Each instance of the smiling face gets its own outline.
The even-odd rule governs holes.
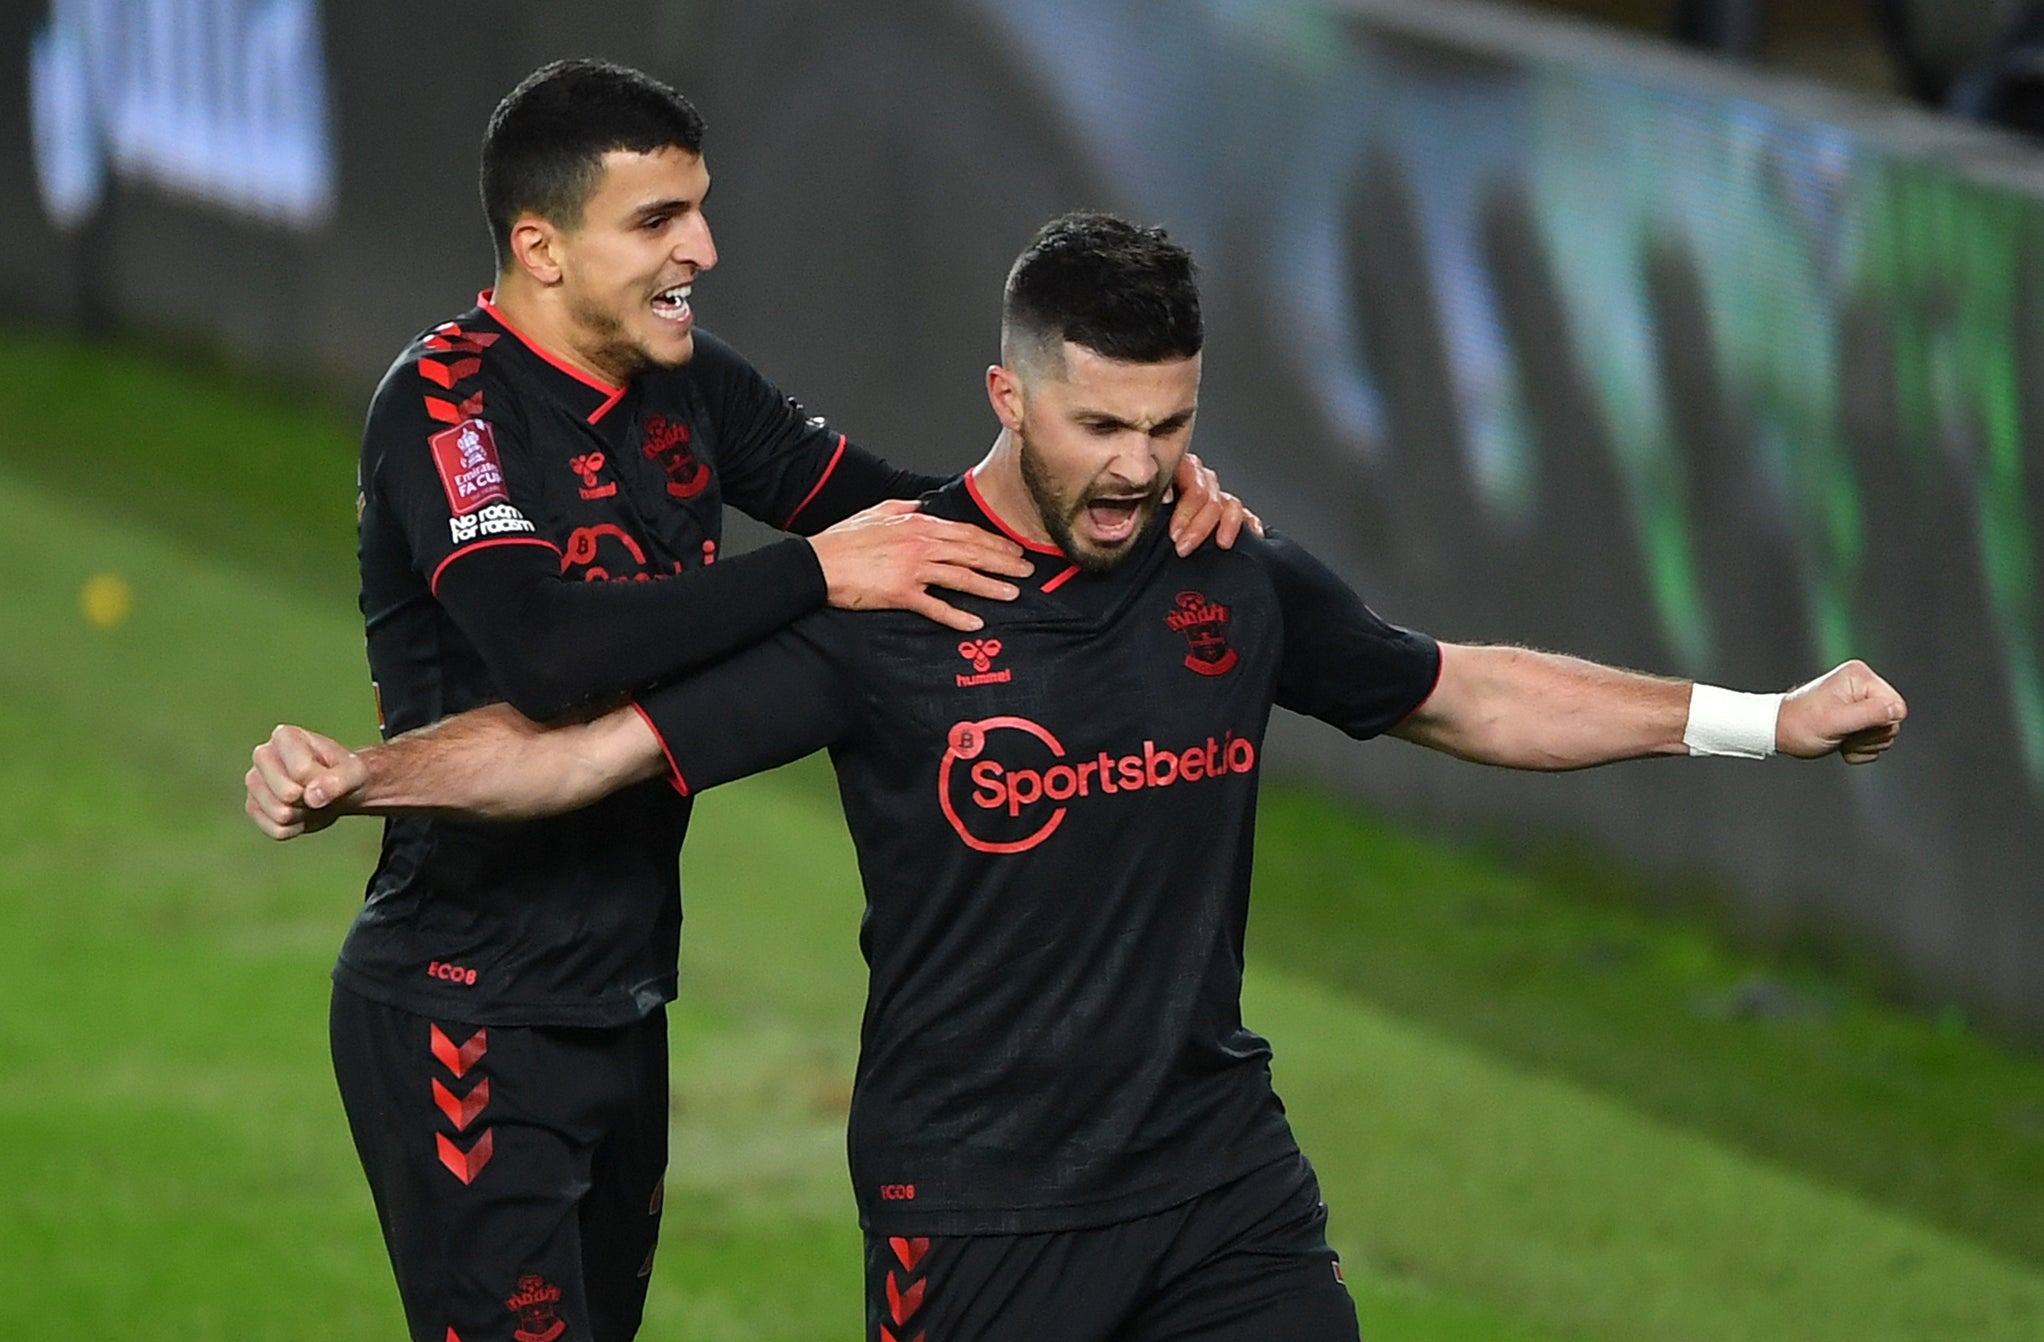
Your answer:
[[[597,179],[575,226],[564,229],[536,215],[524,215],[513,228],[513,247],[540,262],[534,274],[553,281],[562,321],[554,342],[567,347],[559,352],[618,386],[646,368],[684,364],[693,354],[693,315],[688,298],[696,276],[716,265],[717,253],[702,207],[711,181],[701,156],[674,145],[649,152],[614,150],[603,155]]]
[[[1105,571],[1126,556],[1157,510],[1191,438],[1202,363],[1198,355],[1150,363],[1115,360],[1068,340],[1059,351],[989,371],[989,396],[1013,442],[1021,481],[1045,536],[1083,569]]]

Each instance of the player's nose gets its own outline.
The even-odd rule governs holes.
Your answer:
[[[1163,467],[1154,454],[1148,435],[1138,431],[1131,431],[1116,436],[1114,454],[1102,476],[1113,486],[1135,492],[1149,491],[1163,472]]]
[[[673,258],[678,263],[692,266],[696,271],[707,271],[717,264],[718,254],[713,235],[706,218],[699,211],[694,214],[692,225],[677,238]]]

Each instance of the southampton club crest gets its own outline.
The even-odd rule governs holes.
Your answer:
[[[1165,618],[1168,625],[1186,638],[1189,648],[1183,664],[1195,673],[1210,677],[1224,675],[1236,665],[1239,654],[1229,645],[1226,627],[1231,613],[1227,607],[1211,601],[1200,592],[1188,591],[1177,595],[1174,608]]]
[[[535,1273],[520,1277],[517,1290],[506,1302],[507,1309],[518,1316],[518,1326],[513,1330],[517,1342],[556,1342],[566,1330],[567,1322],[557,1317],[556,1308],[562,1297],[562,1290]]]
[[[686,423],[656,415],[644,422],[641,450],[647,459],[660,465],[668,476],[667,491],[671,496],[685,500],[695,498],[707,488],[711,479],[710,467],[694,455],[691,430]]]

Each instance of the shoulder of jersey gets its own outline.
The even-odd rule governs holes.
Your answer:
[[[422,423],[445,430],[469,419],[494,419],[504,412],[505,362],[501,353],[511,338],[466,317],[425,330],[408,344],[377,385],[369,419],[386,423]]]
[[[414,340],[386,378],[382,393],[395,398],[414,398],[429,420],[449,426],[489,414],[486,389],[494,389],[500,357],[495,356],[495,348],[510,338],[469,319],[445,322]]]
[[[1210,543],[1202,549],[1210,551],[1219,562],[1230,563],[1247,563],[1262,567],[1268,566],[1277,556],[1278,551],[1271,538],[1244,527],[1231,548],[1225,550]]]
[[[1171,551],[1168,539],[1162,548],[1166,551],[1166,562],[1180,566],[1215,567],[1249,565],[1259,568],[1267,568],[1276,556],[1271,541],[1244,526],[1231,547],[1225,548],[1210,539],[1188,555],[1181,557]]]
[[[1266,538],[1244,527],[1232,547],[1224,549],[1210,540],[1182,560],[1167,548],[1163,581],[1193,583],[1241,582],[1244,574],[1254,574],[1249,580],[1258,589],[1269,589],[1277,580],[1276,571],[1281,565],[1278,549]]]

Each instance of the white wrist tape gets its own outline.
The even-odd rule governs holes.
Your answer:
[[[1763,759],[1775,753],[1778,715],[1786,694],[1752,694],[1696,683],[1693,687],[1683,740],[1689,754]]]

